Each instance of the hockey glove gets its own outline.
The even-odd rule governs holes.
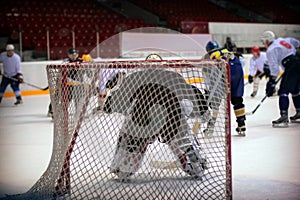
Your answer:
[[[268,97],[272,96],[275,91],[276,81],[276,77],[272,76],[268,79],[270,80],[267,82],[266,89],[266,94]]]
[[[16,75],[16,77],[19,83],[23,83],[23,74],[19,73]]]
[[[253,76],[249,75],[248,78],[249,85],[250,84],[253,82]]]

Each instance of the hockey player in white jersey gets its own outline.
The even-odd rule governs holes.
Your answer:
[[[207,168],[207,162],[206,157],[187,122],[187,118],[192,116],[195,117],[203,114],[208,109],[207,102],[203,103],[204,96],[200,97],[198,91],[196,93],[195,88],[185,82],[184,78],[175,72],[160,70],[150,70],[135,72],[127,76],[122,82],[118,90],[115,90],[105,103],[104,107],[104,111],[108,113],[114,113],[112,112],[122,113],[125,118],[118,136],[117,145],[113,160],[110,167],[111,172],[117,175],[119,179],[125,181],[139,170],[143,161],[148,145],[157,140],[168,145],[170,149],[177,158],[179,165],[184,172],[193,177],[201,178]],[[136,85],[136,80],[143,80]]]
[[[120,83],[125,76],[126,72],[126,70],[124,69],[112,69],[114,68],[108,69],[101,69],[99,75],[99,81],[97,89],[98,93],[98,105],[93,111],[93,113],[96,113],[98,111],[102,111],[104,106],[105,102],[110,94],[112,89],[116,89],[118,83]]]
[[[269,66],[267,60],[266,54],[265,52],[261,52],[259,47],[257,46],[253,46],[255,47],[252,47],[251,51],[253,55],[250,60],[249,74],[248,78],[248,82],[249,84],[253,83],[253,91],[251,95],[251,97],[255,97],[257,93],[259,86],[259,81],[263,78],[261,77],[266,76],[267,79],[270,75],[270,71]]]
[[[290,92],[291,93],[296,112],[296,114],[289,119],[293,122],[300,119],[300,55],[296,53],[296,48],[299,48],[300,44],[300,41],[294,38],[275,38],[275,34],[271,31],[265,31],[261,38],[263,43],[267,49],[267,57],[270,68],[270,74],[271,76],[267,84],[266,89],[266,93],[269,97],[272,95],[276,84],[275,83],[277,77],[278,77],[280,70],[279,65],[283,68],[284,72],[278,93],[279,97],[280,118],[274,121],[272,121],[273,127],[288,127],[289,120],[288,117],[289,100],[288,96]]]

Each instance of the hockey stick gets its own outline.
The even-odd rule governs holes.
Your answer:
[[[43,90],[44,91],[49,89],[49,86],[48,86],[44,88],[42,88],[33,84],[23,81],[22,83],[32,87],[35,88],[40,89],[38,90]],[[11,80],[18,82],[18,79],[4,75],[3,76]]]
[[[150,167],[160,169],[174,169],[179,167],[179,165],[177,161],[156,161],[152,160],[151,162],[150,160],[150,164],[149,162]]]
[[[265,95],[264,97],[260,102],[255,108],[253,111],[245,113],[247,114],[245,115],[253,115],[262,104],[267,98],[269,96]],[[280,76],[275,82],[275,86],[276,86],[278,82],[282,79],[282,76]]]

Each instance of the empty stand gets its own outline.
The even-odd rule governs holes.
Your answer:
[[[96,31],[98,26],[100,38],[100,42],[121,31],[141,27],[147,26],[142,19],[127,19],[100,6],[95,2],[88,0],[78,0],[70,1],[62,0],[44,1],[34,0],[28,1],[18,0],[14,1],[4,0],[1,3],[1,26],[0,35],[5,36],[10,38],[18,41],[18,33],[22,30],[22,36],[23,50],[35,50],[38,54],[46,51],[47,45],[46,31],[49,29],[50,59],[62,59],[66,57],[66,53],[69,48],[73,47],[72,38],[72,31],[75,36],[75,47],[79,49],[81,53],[87,53],[96,47]],[[17,32],[17,38],[11,34]],[[105,55],[109,57],[111,55]]]

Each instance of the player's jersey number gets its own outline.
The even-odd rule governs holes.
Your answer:
[[[281,45],[287,48],[287,49],[291,49],[292,48],[291,44],[290,44],[287,42],[283,40],[282,40],[279,42],[280,44]]]

